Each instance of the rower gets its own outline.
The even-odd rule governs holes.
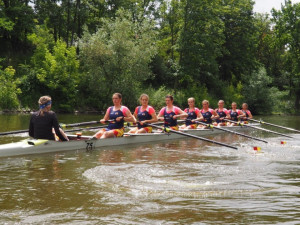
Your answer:
[[[234,120],[232,121],[237,121],[241,118],[245,117],[245,115],[242,111],[242,110],[237,109],[237,104],[236,102],[232,102],[231,107],[232,105],[232,109],[228,111],[228,114],[227,119]],[[233,126],[238,124],[234,123],[229,123],[228,125],[229,125]]]
[[[242,105],[242,109],[241,109],[242,111],[245,115],[246,116],[240,119],[246,124],[248,123],[248,119],[252,119],[253,117],[250,111],[249,109],[248,111],[248,105],[247,103],[243,103]]]
[[[212,124],[212,119],[218,119],[219,117],[219,116],[213,109],[209,108],[209,101],[207,100],[203,100],[202,103],[202,107],[203,107],[200,111],[202,115],[203,119],[203,122],[207,124]],[[207,128],[207,126],[201,124],[197,127],[202,128]]]
[[[224,102],[223,100],[219,100],[218,104],[218,108],[216,109],[215,110],[218,115],[219,115],[219,119],[215,120],[217,121],[212,124],[215,126],[226,126],[227,123],[223,120],[224,118],[228,116],[228,111],[225,107],[224,109]]]
[[[139,121],[138,123],[138,127],[136,127],[130,130],[129,133],[151,133],[152,131],[152,127],[150,126],[145,125],[144,123],[150,123],[157,122],[158,120],[155,111],[153,107],[148,105],[149,100],[149,96],[146,94],[142,94],[139,99],[141,104],[141,106],[136,107],[135,111],[133,115],[136,119],[137,117]]]
[[[180,117],[186,117],[188,116],[186,112],[182,111],[179,107],[173,105],[173,102],[174,100],[172,95],[167,95],[165,98],[166,107],[163,107],[160,111],[157,117],[158,117],[159,120],[164,121],[164,126],[167,127],[168,127],[174,130],[178,130],[179,128],[177,122],[177,118]]]
[[[126,106],[122,106],[121,104],[122,100],[122,95],[119,93],[114,93],[112,97],[112,99],[114,106],[109,107],[106,112],[105,117],[99,121],[104,124],[105,124],[105,122],[109,120],[110,122],[107,128],[102,129],[95,134],[92,138],[93,139],[100,139],[106,138],[119,137],[123,136],[124,132],[124,121],[129,122],[136,122],[135,118],[133,116],[130,111]]]
[[[33,137],[35,139],[39,139],[56,140],[56,136],[62,141],[67,141],[69,140],[67,136],[59,126],[59,125],[55,112],[51,111],[52,101],[51,97],[49,96],[41,96],[38,102],[39,106],[39,110],[38,111],[33,113],[30,120],[29,131],[29,136]],[[54,127],[54,132],[53,130]]]
[[[195,106],[195,98],[191,97],[192,98],[188,98],[188,102],[189,108],[187,108],[183,111],[187,113],[187,116],[188,114],[186,121],[184,125],[180,126],[180,129],[196,129],[197,127],[197,125],[195,121],[202,120],[203,120],[202,114],[201,114],[199,109],[196,107]]]

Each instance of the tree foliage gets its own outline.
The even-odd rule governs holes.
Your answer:
[[[110,99],[113,92],[121,92],[126,100],[126,103],[131,105],[136,103],[132,96],[136,96],[142,82],[151,76],[151,72],[149,68],[149,64],[156,52],[155,39],[155,31],[152,23],[145,19],[140,22],[131,20],[130,14],[123,10],[119,10],[116,19],[103,19],[103,25],[96,33],[92,34],[86,32],[80,42],[81,58],[86,76],[86,82],[88,82],[90,93],[97,101],[90,104],[96,106],[99,104],[110,104]]]
[[[273,10],[273,19],[275,22],[275,30],[277,41],[278,46],[285,50],[281,56],[284,63],[284,70],[283,74],[287,74],[287,76],[289,83],[289,90],[291,95],[295,96],[295,108],[300,111],[300,3],[292,4],[291,0],[285,0],[285,3],[280,11]]]
[[[32,92],[41,95],[50,95],[56,101],[59,108],[65,111],[71,111],[76,105],[77,88],[79,81],[79,62],[77,59],[76,51],[75,47],[67,47],[65,42],[59,40],[54,42],[53,38],[45,27],[36,26],[36,33],[33,33],[29,38],[36,47],[29,67],[23,66],[24,70],[30,73],[23,77],[23,87],[28,85],[27,90],[24,94],[30,94],[26,92]],[[33,80],[34,85],[31,84]]]
[[[4,110],[10,109],[14,109],[18,108],[19,104],[17,95],[21,93],[21,91],[18,87],[19,81],[18,79],[15,79],[15,71],[16,70],[11,67],[7,67],[7,68],[3,70],[0,67],[0,109],[6,109]]]
[[[16,78],[23,82],[15,83],[22,93],[17,92],[16,97],[22,106],[33,108],[36,104],[36,100],[40,95],[49,94],[55,99],[57,108],[66,111],[91,109],[102,110],[111,104],[110,96],[115,92],[122,92],[124,104],[134,107],[140,94],[146,91],[160,104],[158,98],[167,93],[173,93],[177,104],[186,107],[186,98],[194,96],[199,104],[204,98],[210,100],[213,107],[219,99],[224,99],[228,105],[232,100],[240,103],[247,101],[250,107],[257,113],[283,109],[291,112],[300,111],[300,14],[300,4],[286,0],[280,10],[272,10],[271,15],[253,13],[254,0],[96,0],[35,0],[31,1],[3,0],[0,4],[0,57],[5,58],[0,64],[3,68],[14,68]],[[274,96],[280,99],[274,109],[275,101]],[[261,106],[264,101],[261,96],[269,100]],[[265,92],[261,93],[257,89],[263,88]]]

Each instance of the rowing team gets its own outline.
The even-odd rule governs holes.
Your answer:
[[[197,122],[201,121],[207,124],[212,124],[215,126],[233,125],[233,123],[225,122],[225,119],[229,119],[235,121],[241,120],[247,122],[247,118],[252,118],[252,113],[248,110],[248,106],[245,102],[242,106],[242,110],[237,109],[237,104],[233,101],[231,110],[224,109],[224,101],[220,100],[218,103],[218,108],[215,110],[209,108],[209,102],[206,100],[202,101],[202,109],[200,110],[195,107],[195,98],[189,98],[188,101],[189,108],[182,110],[178,107],[173,105],[173,96],[169,95],[165,97],[166,106],[161,109],[157,116],[153,107],[148,105],[149,97],[146,93],[140,96],[140,101],[141,105],[136,108],[133,115],[127,107],[122,105],[122,95],[119,93],[114,93],[112,97],[113,105],[107,109],[104,118],[99,121],[104,124],[108,121],[115,121],[109,123],[107,128],[99,130],[93,137],[93,139],[98,139],[123,136],[124,132],[124,121],[136,123],[138,118],[138,126],[130,130],[129,133],[152,133],[152,127],[146,124],[156,122],[159,120],[164,121],[164,126],[174,130],[183,129],[194,129],[198,127],[205,128],[205,125],[198,125]],[[29,129],[29,136],[30,136],[36,139],[42,139],[55,140],[57,138],[62,141],[68,141],[68,137],[59,126],[59,124],[55,113],[51,111],[52,101],[50,96],[42,96],[39,100],[39,111],[32,114]],[[179,127],[177,122],[177,118],[181,118],[186,119],[185,124]]]
[[[97,132],[93,137],[96,139],[114,137],[121,137],[124,133],[124,121],[136,123],[138,118],[138,126],[130,130],[129,133],[152,133],[152,127],[146,124],[156,122],[159,120],[164,121],[164,126],[174,130],[183,129],[194,129],[198,127],[196,121],[202,121],[207,124],[211,124],[223,126],[228,125],[234,125],[223,120],[226,118],[237,122],[239,118],[244,121],[247,121],[247,118],[252,118],[252,114],[248,109],[248,105],[244,102],[242,110],[237,109],[237,105],[234,101],[232,104],[232,109],[228,110],[224,108],[224,101],[220,100],[218,104],[218,109],[214,110],[209,107],[209,103],[206,99],[202,103],[203,108],[200,110],[195,107],[195,98],[189,98],[188,101],[189,108],[182,110],[178,107],[173,105],[173,96],[167,95],[165,99],[166,106],[161,109],[157,116],[153,107],[148,105],[149,99],[148,94],[142,94],[140,97],[141,106],[136,107],[133,116],[130,111],[126,106],[122,106],[122,97],[120,93],[113,94],[112,99],[114,106],[109,107],[106,112],[105,117],[99,121],[103,123],[110,120],[116,121],[113,123],[109,123],[108,127]],[[177,123],[177,118],[185,118],[186,120],[185,124],[179,127]],[[202,129],[206,125],[199,125]],[[216,119],[216,122],[213,123],[212,119]]]

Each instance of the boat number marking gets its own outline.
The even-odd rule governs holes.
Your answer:
[[[92,142],[86,142],[86,150],[91,150],[95,148],[94,143]]]

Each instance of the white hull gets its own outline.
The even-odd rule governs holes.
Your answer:
[[[187,137],[185,136],[173,133],[165,134],[167,133],[152,133],[150,134],[146,134],[130,135],[118,138],[114,138],[95,140],[89,140],[90,136],[83,136],[78,141],[76,135],[69,135],[71,141],[65,142],[60,142],[48,140],[36,140],[28,139],[15,143],[6,144],[0,145],[0,157],[4,157],[21,155],[36,154],[54,152],[64,151],[69,150],[78,150],[82,149],[91,150],[95,148],[109,146],[113,146],[133,144],[139,143],[154,142],[182,138]],[[215,129],[214,130],[206,129],[196,129],[194,130],[185,130],[184,132],[198,136],[213,135],[220,133],[223,133],[223,131]],[[237,131],[245,130],[249,129],[245,127],[234,126],[232,127],[221,127],[230,130]]]

